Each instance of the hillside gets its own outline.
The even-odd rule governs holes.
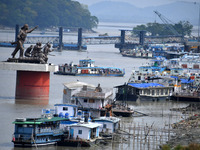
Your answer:
[[[159,12],[167,18],[176,23],[180,21],[181,20],[186,20],[190,22],[191,24],[196,25],[198,24],[198,15],[199,9],[198,5],[192,4],[194,3],[189,3],[177,2],[165,5],[154,7],[139,8],[135,6],[125,2],[124,2],[103,1],[90,6],[89,9],[92,15],[98,17],[99,21],[121,22],[125,22],[140,23],[154,22],[156,20],[157,22],[161,22],[160,18],[156,15],[153,11],[157,10]]]

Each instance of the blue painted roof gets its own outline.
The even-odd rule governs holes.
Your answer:
[[[164,87],[164,85],[156,83],[128,83],[128,85],[138,88],[142,88],[155,87]]]
[[[56,104],[53,106],[68,106],[77,107],[77,105],[67,104]]]
[[[85,62],[83,61],[88,62],[96,62],[94,60],[88,59],[84,59],[82,60],[78,60],[82,62],[82,61]]]

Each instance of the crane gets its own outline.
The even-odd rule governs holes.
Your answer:
[[[172,22],[160,13],[158,11],[154,11],[162,21],[166,26],[174,35],[179,36],[181,35],[173,28],[173,26],[168,22]]]

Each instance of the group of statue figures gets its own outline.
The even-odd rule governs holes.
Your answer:
[[[29,30],[28,24],[25,24],[21,29],[17,37],[17,41],[10,44],[16,44],[16,48],[15,49],[11,55],[12,55],[12,59],[16,59],[15,58],[16,53],[20,50],[20,55],[19,59],[22,60],[27,61],[26,57],[27,58],[30,58],[27,60],[32,60],[32,62],[36,61],[43,64],[47,63],[48,59],[48,53],[54,51],[50,49],[51,47],[50,43],[46,43],[44,47],[42,47],[42,43],[41,42],[37,42],[35,46],[32,45],[26,49],[25,53],[24,54],[24,49],[23,45],[27,36],[28,33],[30,33],[37,28],[37,26]]]

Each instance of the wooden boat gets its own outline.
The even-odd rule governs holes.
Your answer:
[[[90,59],[82,59],[84,60],[80,60],[78,65],[74,65],[73,63],[67,64],[68,63],[60,65],[59,66],[59,71],[58,71],[53,74],[62,75],[66,75],[83,76],[106,76],[119,77],[123,77],[125,73],[125,70],[123,69],[118,68],[114,67],[98,67],[94,65],[95,61]]]

